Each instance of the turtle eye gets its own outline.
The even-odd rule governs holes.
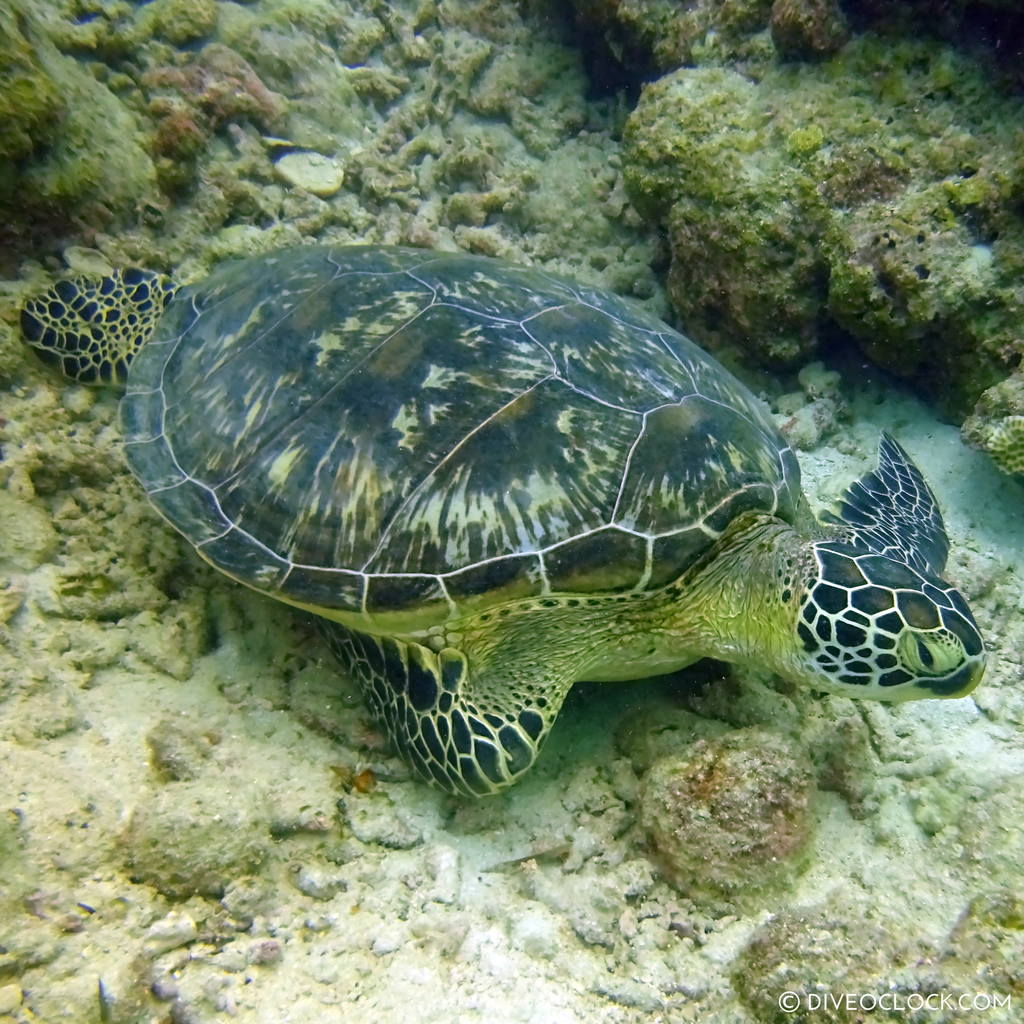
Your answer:
[[[962,645],[953,635],[943,632],[932,634],[921,634],[908,629],[901,637],[899,643],[900,652],[907,667],[912,671],[925,675],[942,675],[959,666],[966,656]]]
[[[917,642],[917,650],[920,661],[926,667],[930,668],[934,663],[934,659],[924,643],[918,637]]]

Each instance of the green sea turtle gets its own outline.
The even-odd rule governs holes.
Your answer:
[[[222,265],[197,285],[177,289],[161,276],[132,269],[98,281],[66,280],[26,304],[21,322],[27,340],[75,379],[126,384],[120,412],[128,463],[159,511],[209,562],[240,583],[323,617],[331,645],[397,749],[423,778],[452,793],[490,794],[514,782],[531,766],[574,680],[632,680],[674,670],[707,656],[757,665],[822,691],[894,701],[965,695],[977,685],[986,663],[982,639],[963,597],[941,578],[949,546],[933,495],[901,447],[883,435],[876,469],[852,485],[824,524],[815,520],[800,489],[798,463],[759,401],[704,351],[633,303],[548,273],[469,255],[371,246],[300,248]]]

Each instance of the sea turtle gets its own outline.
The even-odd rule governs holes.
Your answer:
[[[66,280],[24,305],[25,338],[75,379],[127,385],[120,407],[128,463],[161,514],[213,565],[242,584],[318,615],[342,667],[360,680],[368,704],[398,751],[424,779],[452,793],[489,795],[518,780],[533,762],[574,680],[632,680],[675,670],[706,656],[759,666],[822,691],[887,700],[963,696],[977,685],[986,663],[983,642],[962,595],[941,579],[949,546],[932,492],[899,444],[883,435],[876,468],[850,487],[826,522],[816,522],[800,489],[798,463],[759,400],[698,346],[629,300],[548,273],[473,255],[376,246],[298,248],[224,264],[198,284],[178,289],[160,275],[131,269],[97,281]]]

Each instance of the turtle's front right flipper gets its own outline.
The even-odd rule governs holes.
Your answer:
[[[58,281],[51,288],[27,301],[21,310],[21,327],[24,338],[45,361],[55,366],[67,377],[80,383],[124,385],[131,360],[152,333],[176,287],[164,274],[139,269],[126,269],[101,278],[80,277]]]
[[[416,643],[355,632],[337,623],[324,620],[322,627],[330,647],[344,668],[358,680],[371,711],[405,761],[426,781],[452,794],[478,796],[495,794],[518,780],[532,766],[571,685],[571,680],[531,680],[520,685],[512,678],[474,678],[464,653],[449,648],[436,653]]]

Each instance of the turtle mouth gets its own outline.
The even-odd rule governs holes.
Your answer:
[[[986,666],[986,657],[980,656],[969,660],[953,672],[943,676],[919,677],[916,681],[916,688],[927,692],[929,696],[948,698],[964,697],[973,691],[980,682],[984,674]]]

